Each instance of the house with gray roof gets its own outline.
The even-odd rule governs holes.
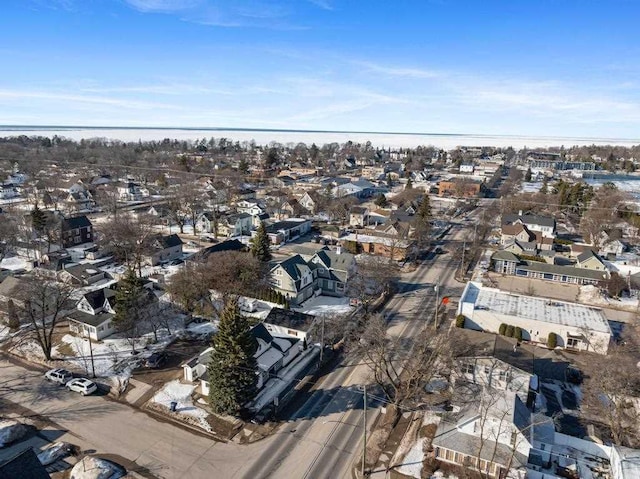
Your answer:
[[[299,304],[310,298],[314,294],[321,294],[331,296],[341,296],[345,294],[347,282],[355,270],[355,260],[352,254],[345,252],[339,247],[335,252],[325,248],[319,250],[308,259],[299,254],[294,255],[287,259],[274,265],[270,272],[271,287],[282,293],[289,301]]]
[[[183,242],[177,234],[172,234],[168,235],[156,235],[150,239],[148,247],[145,256],[145,262],[151,266],[155,266],[161,263],[168,262],[182,257],[182,252]]]
[[[556,234],[556,222],[554,218],[528,213],[524,213],[520,210],[518,214],[511,214],[503,215],[502,222],[502,226],[503,230],[507,226],[519,224],[525,225],[530,232],[540,232],[544,237],[555,238]]]
[[[512,477],[518,477],[519,472],[524,476],[532,445],[530,441],[531,433],[531,413],[515,392],[503,391],[498,394],[492,394],[490,389],[479,390],[478,399],[455,414],[447,414],[439,424],[432,442],[435,458],[443,462],[454,464],[484,473],[488,477],[507,477],[509,471],[517,471]]]
[[[70,333],[71,332],[80,336],[89,338],[95,341],[99,341],[115,332],[116,330],[113,320],[115,315],[115,290],[108,288],[104,288],[85,293],[76,306],[76,309],[68,315]]]

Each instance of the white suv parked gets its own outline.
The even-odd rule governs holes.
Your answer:
[[[84,396],[89,395],[93,393],[97,390],[97,385],[92,381],[88,379],[84,378],[77,378],[69,381],[66,386],[69,390],[81,393]]]
[[[61,368],[53,369],[45,373],[45,378],[50,381],[63,385],[65,384],[73,378],[73,374],[69,371]]]

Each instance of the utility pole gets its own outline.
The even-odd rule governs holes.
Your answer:
[[[367,427],[367,395],[366,384],[363,387],[363,445],[362,460],[362,464],[361,468],[362,478],[364,479],[365,475],[366,461],[366,455],[367,435],[366,431]]]
[[[92,345],[90,336],[88,336],[87,339],[89,343],[90,355],[92,370],[92,378],[96,378],[95,369],[94,358],[92,349]]]
[[[461,279],[464,280],[464,259],[466,247],[466,241],[463,241],[462,255],[461,258],[461,265],[460,269]]]
[[[321,347],[319,359],[320,365],[322,365],[323,359],[323,355],[325,344],[324,345],[325,327],[325,317],[326,316],[322,315],[321,332]]]
[[[439,285],[438,281],[434,287],[434,288],[436,295],[435,315],[434,326],[435,324],[435,328],[437,331],[438,323],[439,303]]]

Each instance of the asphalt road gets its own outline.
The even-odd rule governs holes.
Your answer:
[[[368,366],[343,364],[325,376],[312,388],[310,396],[278,434],[279,440],[266,447],[241,476],[246,479],[285,478],[351,478],[357,475],[356,461],[361,457],[363,430],[363,394],[359,386],[370,382]],[[460,258],[451,254],[438,255],[419,266],[415,272],[405,275],[400,279],[398,292],[389,302],[383,312],[389,319],[389,333],[398,338],[407,338],[415,335],[427,324],[433,321],[436,296],[433,287],[437,282],[440,286],[440,297],[460,295],[463,286],[454,280],[454,274],[460,263]],[[371,429],[376,410],[381,404],[380,400],[373,398],[368,403],[367,430]],[[468,238],[469,232],[455,226],[449,234],[449,239],[460,240]]]
[[[259,442],[249,445],[217,442],[154,418],[127,405],[99,396],[83,397],[44,380],[42,374],[0,359],[0,397],[49,418],[60,428],[60,439],[78,445],[82,450],[121,456],[137,464],[146,476],[171,479],[250,478],[353,478],[355,462],[360,456],[363,418],[361,384],[368,383],[368,368],[363,365],[342,365],[323,377],[288,423],[284,424],[277,433]],[[441,286],[441,296],[459,294],[463,287],[452,278],[460,259],[449,253],[436,257],[401,279],[400,289],[384,310],[389,316],[389,333],[398,337],[410,337],[433,319],[434,285],[437,280]],[[368,415],[367,428],[370,429],[380,402],[373,398],[367,403],[372,413]],[[449,236],[458,239],[469,233],[455,227]]]

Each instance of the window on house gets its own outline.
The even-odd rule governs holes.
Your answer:
[[[468,363],[464,363],[462,366],[462,373],[465,374],[474,374],[475,368],[473,364]]]
[[[507,372],[505,371],[499,371],[499,380],[501,381],[505,381],[507,377]]]
[[[282,271],[283,270],[279,269],[277,270],[276,271],[276,275],[280,276],[282,275]]]

